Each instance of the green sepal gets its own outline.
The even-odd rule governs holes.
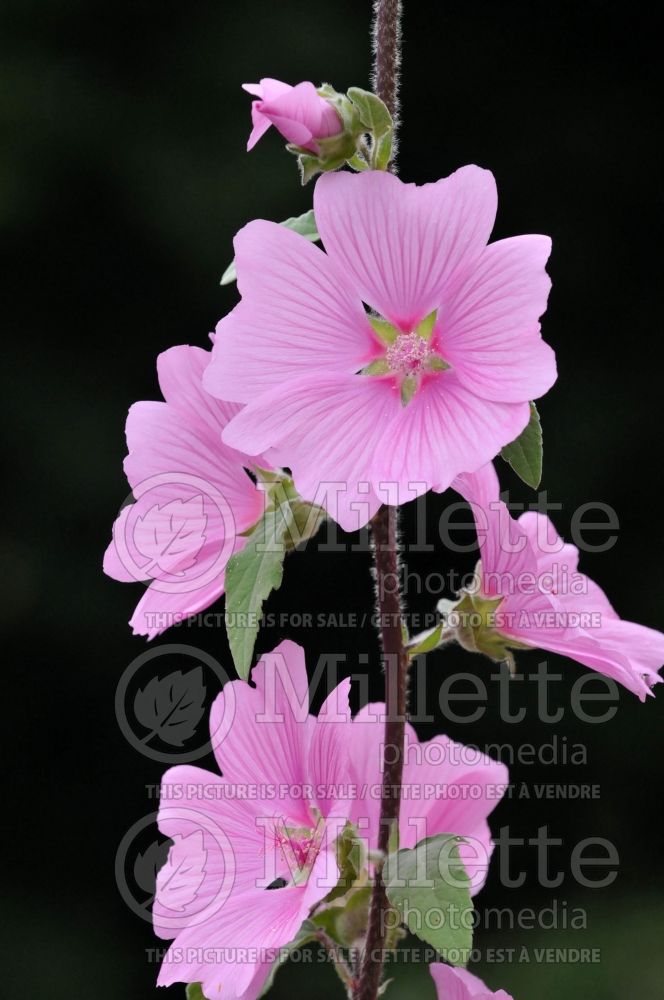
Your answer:
[[[441,622],[432,628],[421,633],[413,637],[406,647],[409,657],[413,658],[419,655],[433,651],[441,645],[445,631],[445,625]]]
[[[290,217],[278,224],[284,227],[304,236],[308,241],[315,242],[319,240],[320,236],[317,230],[313,209],[311,209],[299,216]],[[235,261],[234,259],[223,273],[220,283],[222,286],[227,285],[237,280]]]
[[[474,909],[470,893],[470,881],[459,855],[459,846],[463,839],[448,833],[422,840],[412,849],[404,849],[388,856],[383,867],[382,876],[389,902],[399,912],[410,931],[435,948],[442,957],[454,965],[466,965],[472,947],[472,928],[463,925],[472,922],[463,918]],[[439,912],[440,926],[432,926],[431,914]]]
[[[417,380],[413,375],[408,375],[403,378],[401,385],[401,400],[403,405],[406,406],[411,401],[414,396],[418,386]]]
[[[434,310],[429,314],[419,323],[415,329],[415,332],[422,338],[428,341],[431,339],[437,316],[437,310]]]
[[[372,376],[389,374],[390,370],[386,357],[382,357],[375,360],[361,370],[360,374],[367,376]]]
[[[372,167],[377,170],[387,170],[392,159],[393,141],[393,133],[391,129],[390,131],[372,143],[371,153]]]
[[[202,985],[199,983],[189,983],[186,987],[186,1000],[206,1000],[202,990]]]
[[[355,171],[362,172],[371,169],[371,165],[366,161],[362,155],[358,152],[352,157],[346,161],[348,166],[352,167]]]
[[[388,345],[394,344],[399,334],[399,330],[385,319],[379,316],[367,316],[368,321],[373,329],[382,342]]]
[[[519,477],[533,489],[537,489],[541,481],[543,460],[543,439],[541,425],[535,402],[530,402],[530,418],[528,423],[517,439],[501,449],[501,455]]]
[[[365,129],[373,135],[375,139],[379,139],[391,131],[393,127],[393,120],[385,103],[375,94],[360,88],[352,87],[346,93],[357,110],[361,122]]]
[[[427,369],[434,371],[443,371],[447,370],[451,367],[443,358],[436,354],[429,355],[427,362]]]

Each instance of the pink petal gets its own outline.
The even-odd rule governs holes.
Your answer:
[[[244,996],[246,991],[255,988],[255,979],[266,971],[266,963],[262,957],[266,950],[282,948],[293,939],[306,915],[303,905],[304,893],[300,886],[270,891],[254,890],[232,896],[212,919],[202,925],[194,925],[183,930],[172,945],[163,962],[158,979],[158,986],[166,986],[176,982],[201,982],[205,996],[226,1000]],[[238,949],[244,949],[249,958],[243,962],[238,955]]]
[[[523,526],[512,518],[506,505],[500,498],[500,487],[494,464],[489,462],[474,473],[465,473],[457,477],[452,485],[471,506],[475,520],[482,563],[482,589],[489,597],[508,594],[523,573],[530,573],[534,578],[538,570],[538,564],[529,535]]]
[[[462,472],[474,472],[495,456],[504,445],[516,438],[529,420],[528,403],[500,403],[483,400],[467,390],[451,370],[429,379],[420,389],[409,404],[401,409],[390,429],[388,446],[375,455],[374,477],[399,482],[404,490],[411,483],[420,482],[424,484],[420,492],[430,488],[442,492]]]
[[[247,152],[251,151],[262,137],[268,130],[272,124],[272,120],[261,111],[261,102],[256,101],[252,103],[251,111],[252,121],[252,129],[247,144]]]
[[[532,548],[536,555],[539,574],[548,573],[558,575],[564,570],[571,574],[577,571],[579,553],[577,547],[564,541],[558,533],[551,519],[542,513],[535,511],[525,511],[518,519],[518,523],[526,532]]]
[[[249,224],[236,236],[235,247],[239,289],[244,299],[239,306],[219,323],[211,362],[203,383],[214,395],[243,402],[253,400],[258,393],[283,384],[286,380],[318,371],[354,373],[361,369],[376,353],[376,344],[361,303],[332,263],[320,249],[299,235],[274,223],[259,220]]]
[[[349,746],[351,721],[349,704],[350,680],[347,678],[340,683],[325,701],[318,715],[313,731],[309,757],[309,773],[313,786],[321,789],[321,794],[316,794],[316,804],[322,816],[327,817],[332,812],[338,812],[337,803],[339,796],[334,791],[348,785],[349,777]],[[341,810],[346,814],[350,812],[350,805],[341,801]]]
[[[284,641],[273,652],[264,655],[254,669],[252,676],[255,688],[242,681],[227,683],[212,707],[210,722],[213,749],[220,768],[230,782],[249,788],[283,786],[284,792],[270,806],[269,815],[282,815],[302,826],[309,826],[312,818],[305,799],[288,791],[294,786],[303,787],[308,784],[307,764],[314,720],[308,713],[308,684],[303,649],[292,642]]]
[[[439,352],[456,373],[462,385],[483,398],[507,402],[517,402],[537,398],[545,393],[556,380],[555,355],[541,337],[538,319],[545,310],[551,282],[543,267],[550,253],[551,240],[543,236],[520,236],[494,243],[485,248],[480,258],[443,303],[437,330]]]
[[[652,687],[662,681],[659,671],[664,663],[664,635],[660,632],[638,624],[607,616],[600,613],[600,623],[594,628],[569,628],[564,636],[559,640],[546,636],[539,642],[542,648],[567,656],[613,679],[638,696],[642,702],[651,692]],[[578,611],[589,611],[582,598],[576,598]],[[572,601],[567,600],[566,611],[572,611]]]
[[[232,530],[239,533],[252,526],[260,517],[264,508],[265,498],[248,477],[236,453],[222,443],[219,431],[214,431],[203,420],[183,419],[183,414],[168,403],[152,402],[138,402],[131,407],[127,422],[127,437],[129,452],[124,464],[125,472],[136,497],[146,488],[158,503],[171,487],[171,497],[179,496],[182,490],[196,490],[207,499],[207,516],[220,523],[228,535]]]
[[[204,866],[204,878],[189,909],[192,916],[203,917],[217,910],[232,893],[250,890],[260,885],[266,874],[266,852],[268,845],[264,823],[259,819],[269,816],[265,801],[242,797],[242,790],[218,775],[190,765],[183,765],[169,769],[162,779],[158,823],[160,831],[168,837],[183,839],[186,844],[193,833],[202,834],[207,855]],[[181,915],[174,912],[158,893],[154,913],[156,925],[161,922],[160,936],[174,938]]]
[[[490,172],[468,165],[442,181],[420,187],[404,183],[390,173],[374,171],[359,174],[333,173],[323,175],[317,182],[314,194],[314,207],[318,228],[327,251],[346,273],[346,280],[351,283],[363,300],[402,329],[409,330],[434,309],[440,307],[479,256],[490,235],[496,212],[495,182]]]
[[[226,428],[223,439],[234,448],[263,451],[272,444],[282,450],[302,496],[323,505],[345,530],[351,531],[367,522],[380,505],[376,490],[381,488],[378,480],[372,485],[370,478],[375,454],[392,446],[392,434],[386,437],[387,427],[402,407],[393,381],[380,378],[330,374],[293,380],[261,395],[247,406]]]
[[[333,135],[341,131],[342,126],[339,118],[330,104],[319,96],[312,82],[305,81],[276,96],[264,97],[261,106],[261,111],[268,116],[284,137],[291,143],[308,148],[313,152],[318,152],[318,147],[315,140]]]
[[[404,772],[404,784],[409,790],[403,798],[400,821],[400,847],[414,847],[419,840],[443,833],[449,833],[468,838],[469,844],[460,846],[460,853],[471,881],[473,893],[479,891],[485,880],[493,847],[486,819],[499,802],[510,780],[506,766],[485,755],[474,754],[472,758],[481,757],[475,764],[463,763],[466,749],[445,736],[438,736],[427,742],[409,747]],[[418,787],[425,790],[425,796],[418,799],[412,791]]]
[[[431,963],[429,968],[437,990],[439,1000],[513,1000],[513,998],[503,990],[493,992],[477,977],[465,969],[452,967],[443,963]]]
[[[135,545],[132,532],[127,530],[128,518],[131,510],[130,506],[126,506],[121,511],[113,526],[113,537],[105,552],[103,562],[103,570],[105,574],[120,582],[133,582],[149,580],[150,576],[145,571],[145,567],[150,564],[146,558]]]
[[[156,581],[148,588],[139,602],[129,622],[134,634],[145,636],[150,640],[161,634],[167,629],[210,607],[224,593],[224,575],[223,568],[213,568],[212,579],[200,586],[195,586],[194,577],[191,583],[184,583],[183,587],[191,586],[191,589],[173,590],[165,590],[163,582]],[[197,570],[205,576],[205,566],[197,566]],[[216,553],[209,562],[208,567],[216,557]]]
[[[367,844],[368,848],[376,850],[378,842],[381,789],[382,785],[382,752],[381,745],[384,734],[384,724],[382,720],[385,710],[385,705],[381,703],[372,703],[360,710],[354,719],[351,738],[353,751],[350,760],[351,773],[357,786],[358,793],[353,804],[352,819],[360,837]]]
[[[243,84],[242,88],[248,93],[259,98],[267,101],[271,101],[293,89],[292,86],[281,81],[271,78],[262,78],[259,84]]]

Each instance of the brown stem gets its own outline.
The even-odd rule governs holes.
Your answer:
[[[403,641],[400,594],[398,589],[399,569],[397,546],[397,508],[383,506],[371,521],[376,578],[376,601],[380,624],[386,683],[386,712],[383,757],[384,764],[378,848],[384,854],[388,853],[391,831],[398,825],[402,776],[409,659]],[[354,1000],[375,1000],[379,989],[384,958],[388,902],[379,867],[375,875],[362,965],[354,994]]]
[[[383,758],[383,781],[378,846],[383,855],[387,854],[393,829],[398,826],[403,765],[409,659],[404,645],[399,584],[398,539],[398,508],[383,506],[371,521],[376,580],[376,602],[380,625],[386,685],[386,713]],[[401,51],[401,0],[375,0],[373,29],[374,61],[373,83],[376,94],[385,102],[397,126],[399,70]],[[380,984],[384,959],[388,903],[380,866],[376,866],[363,959],[353,994],[354,1000],[376,1000]]]
[[[387,106],[392,116],[396,121],[398,110],[398,98],[399,70],[401,58],[401,17],[402,9],[401,0],[375,0],[374,7],[373,39],[374,57],[373,83],[375,92]]]

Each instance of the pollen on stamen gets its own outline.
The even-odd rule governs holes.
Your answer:
[[[389,367],[392,371],[408,374],[414,374],[420,371],[424,366],[431,354],[430,345],[415,332],[407,334],[399,334],[395,341],[387,348],[386,356]]]

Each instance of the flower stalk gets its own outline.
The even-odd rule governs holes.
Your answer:
[[[383,780],[378,848],[384,858],[387,854],[399,823],[401,785],[403,772],[409,655],[405,645],[400,591],[388,585],[388,581],[399,580],[398,539],[398,507],[383,506],[371,521],[373,549],[376,579],[376,602],[379,618],[385,675],[386,703],[385,735],[383,753]],[[401,31],[401,0],[376,0],[374,11],[373,37],[374,51],[374,91],[385,104],[392,118],[395,132],[397,124]],[[386,942],[386,917],[389,906],[380,866],[377,864],[361,968],[354,994],[354,1000],[374,1000],[379,994]],[[394,161],[385,166],[394,172]],[[391,136],[390,153],[395,148]]]

